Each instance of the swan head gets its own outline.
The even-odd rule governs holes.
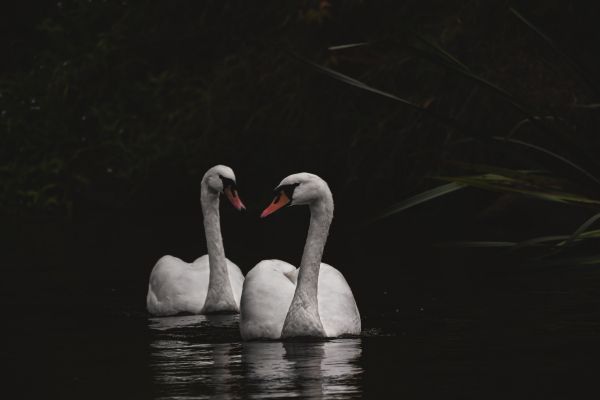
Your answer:
[[[202,180],[202,184],[206,186],[211,191],[215,193],[224,193],[233,206],[238,210],[246,209],[238,194],[237,190],[235,174],[231,168],[223,165],[216,165],[208,170],[205,174]]]
[[[275,197],[273,201],[261,214],[261,219],[286,206],[299,205],[310,205],[323,200],[332,198],[331,192],[326,182],[318,176],[310,173],[297,173],[284,178],[275,189]]]

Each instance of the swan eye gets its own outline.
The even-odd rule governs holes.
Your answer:
[[[261,218],[263,218],[282,208],[290,204],[291,202],[290,198],[286,194],[283,190],[278,191],[276,196],[272,202],[261,214]]]
[[[232,179],[226,178],[220,175],[218,176],[222,179],[223,188],[223,192],[231,203],[237,210],[241,210],[246,209],[238,194],[237,189],[236,183]]]
[[[276,197],[277,195],[276,200],[278,200],[281,195],[285,194],[290,201],[292,201],[295,188],[301,184],[299,183],[295,183],[293,184],[281,185],[275,189]]]
[[[223,188],[224,190],[228,188],[231,189],[232,192],[235,192],[237,189],[235,181],[229,178],[224,177],[221,175],[219,175],[220,180],[221,179],[223,186]]]

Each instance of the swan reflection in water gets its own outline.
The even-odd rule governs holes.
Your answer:
[[[240,342],[237,315],[210,316],[198,315],[150,319],[152,338],[150,350],[150,362],[156,397],[166,399],[189,398],[221,398],[226,399],[298,396],[314,398],[341,396],[345,397],[360,396],[363,369],[360,365],[361,339],[357,338],[326,341],[294,342]]]
[[[295,342],[251,342],[243,343],[242,354],[242,362],[246,364],[248,393],[257,398],[267,395],[296,396],[314,398],[329,397],[337,395],[343,395],[347,397],[360,394],[362,367],[358,364],[361,353],[361,339],[337,339],[330,341]]]
[[[150,319],[152,338],[150,346],[150,365],[157,398],[168,399],[188,398],[192,396],[199,398],[217,397],[226,399],[233,398],[230,385],[235,382],[234,370],[239,369],[241,344],[231,343],[232,329],[237,329],[237,315],[222,315],[216,316],[192,315]]]

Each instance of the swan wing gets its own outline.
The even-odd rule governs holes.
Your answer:
[[[325,263],[321,263],[319,275],[318,288],[318,305],[320,318],[324,329],[328,337],[336,337],[342,335],[359,335],[361,332],[361,321],[359,311],[352,292],[342,273],[335,268]]]
[[[204,305],[208,288],[209,274],[208,255],[199,258],[192,263],[187,263],[176,257],[166,255],[157,261],[150,275],[147,299],[147,309],[151,314],[159,316],[173,315],[184,312],[195,314],[200,313]]]
[[[243,340],[262,339],[279,339],[287,313],[295,291],[295,285],[289,277],[297,269],[290,264],[279,260],[263,260],[252,269],[246,276],[243,287],[240,310],[240,332]]]

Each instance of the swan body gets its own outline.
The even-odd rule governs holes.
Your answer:
[[[320,262],[333,214],[333,200],[328,186],[322,179],[315,175],[303,173],[290,176],[284,179],[276,190],[277,196],[271,205],[263,213],[263,217],[286,205],[307,204],[311,210],[311,220],[300,268],[296,268],[290,264],[280,260],[265,260],[256,265],[247,275],[244,282],[240,306],[240,330],[243,340],[264,339],[277,339],[297,337],[337,337],[343,335],[359,335],[361,331],[361,323],[360,314],[351,290],[343,275],[332,266]]]
[[[252,269],[247,275],[244,283],[245,287],[242,296],[243,307],[241,317],[242,337],[247,340],[252,339],[277,339],[281,338],[284,322],[292,301],[296,287],[299,270],[290,264],[280,260],[263,260]],[[325,337],[337,337],[345,334],[352,335],[359,335],[361,330],[360,315],[351,290],[342,274],[336,268],[321,262],[318,283],[318,310]]]
[[[203,255],[190,264],[176,257],[167,255],[160,258],[153,269],[151,274],[147,299],[147,309],[154,316],[168,316],[182,313],[197,314],[202,314],[207,296],[210,273],[209,260],[208,255]],[[228,277],[237,310],[239,310],[241,293],[244,280],[244,276],[237,265],[227,259]]]
[[[200,314],[217,313],[239,313],[241,292],[244,278],[239,268],[225,257],[220,225],[219,206],[219,196],[224,192],[234,207],[240,210],[245,208],[238,195],[235,186],[235,176],[230,167],[218,165],[206,171],[201,184],[201,201],[208,254],[199,258],[192,263],[187,263],[173,256],[163,256],[155,265],[150,275],[147,299],[147,311],[156,316],[167,316],[182,313]]]

